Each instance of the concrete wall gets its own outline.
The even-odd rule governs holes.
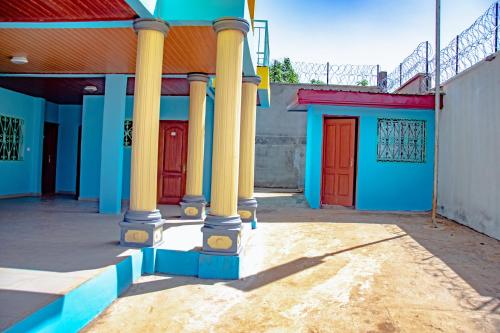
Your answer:
[[[267,187],[304,189],[305,154],[307,113],[303,112],[287,112],[287,106],[296,98],[297,90],[301,88],[348,90],[363,91],[377,91],[377,87],[341,86],[334,86],[303,84],[282,84],[272,83],[271,88],[271,108],[258,108],[257,115],[255,168],[255,186],[260,187]]]
[[[23,195],[38,195],[41,191],[41,167],[43,126],[45,110],[45,99],[33,97],[5,89],[0,88],[0,114],[7,116],[23,119],[24,123],[23,130],[23,156],[22,160],[16,161],[0,161],[0,196]]]
[[[440,214],[500,240],[500,51],[493,60],[481,62],[448,81],[444,85],[444,108],[441,114],[440,123],[438,208]]]
[[[323,143],[323,116],[327,115],[359,117],[357,154],[357,168],[355,198],[355,208],[361,210],[416,211],[425,211],[431,209],[432,203],[434,145],[434,110],[387,109],[379,108],[331,106],[312,105],[308,109],[306,164],[305,196],[311,208],[320,208]],[[425,120],[426,124],[426,154],[424,163],[393,162],[383,162],[377,161],[377,123],[379,118],[387,118]]]

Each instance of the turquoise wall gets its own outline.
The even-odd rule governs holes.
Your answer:
[[[104,97],[102,96],[84,96],[82,122],[82,144],[80,196],[83,199],[99,199],[101,159],[101,149]],[[160,120],[188,120],[189,104],[189,97],[181,96],[163,96],[161,99],[160,110]],[[213,101],[207,97],[204,173],[203,190],[205,196],[209,201],[210,195],[213,121]],[[130,195],[130,173],[131,151],[131,147],[125,147],[123,154],[123,168],[122,199],[129,199]],[[132,119],[133,115],[133,96],[127,96],[125,106],[125,119]],[[120,132],[123,136],[123,124]]]
[[[201,21],[211,21],[223,17],[231,16],[236,17],[244,17],[246,4],[246,0],[186,0],[180,1],[158,0],[156,7],[156,15],[164,20],[169,22],[184,21],[195,23]]]
[[[323,117],[327,115],[359,117],[358,167],[357,172],[355,207],[360,210],[424,211],[432,208],[434,137],[434,112],[430,110],[410,110],[357,107],[325,106],[312,105],[308,107],[307,122],[306,163],[305,180],[305,197],[312,208],[320,208],[323,128]],[[426,120],[426,158],[425,163],[383,162],[377,162],[377,118],[396,118]]]
[[[45,109],[45,100],[41,98],[37,98],[0,88],[0,114],[14,117],[24,119],[23,152],[24,156],[22,161],[0,161],[0,196],[7,195],[39,194],[41,191],[41,166],[42,146],[43,124]]]
[[[81,123],[81,105],[58,105],[58,121],[59,125],[58,136],[57,164],[56,169],[56,191],[60,193],[75,193],[76,189],[77,175],[78,134],[78,130]]]

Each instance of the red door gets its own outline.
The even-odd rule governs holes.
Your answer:
[[[181,200],[185,193],[186,173],[188,121],[160,121],[159,140],[158,177],[158,203],[163,204],[178,204]]]
[[[51,195],[55,194],[56,171],[57,155],[58,131],[58,124],[56,124],[45,122],[44,125],[43,150],[42,171],[42,195]]]
[[[325,118],[323,132],[323,154],[322,177],[322,203],[327,204],[347,206],[353,206],[354,202],[354,190],[355,156],[356,126],[356,119],[336,118]]]

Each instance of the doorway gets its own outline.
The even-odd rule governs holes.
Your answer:
[[[42,172],[42,195],[54,195],[56,191],[56,174],[57,156],[58,134],[58,124],[51,123],[45,122],[44,125],[43,151]]]
[[[185,193],[186,179],[187,150],[188,128],[188,121],[160,121],[159,138],[158,175],[158,204],[178,204],[181,200]]]
[[[331,117],[324,118],[323,133],[323,151],[322,176],[321,203],[329,205],[354,206],[355,188],[355,177],[357,153],[356,149],[357,143],[357,118],[344,118]]]

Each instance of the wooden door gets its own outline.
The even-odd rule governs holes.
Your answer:
[[[327,204],[347,206],[354,206],[355,157],[356,157],[355,145],[356,139],[356,119],[350,118],[325,118],[323,132],[323,152],[322,175],[322,203]]]
[[[43,151],[42,172],[42,195],[51,195],[55,194],[56,173],[57,155],[58,131],[58,124],[49,123],[45,122],[44,125]]]
[[[158,203],[163,204],[178,204],[181,200],[185,193],[186,175],[187,151],[188,125],[188,121],[160,121],[159,142],[158,173]]]

